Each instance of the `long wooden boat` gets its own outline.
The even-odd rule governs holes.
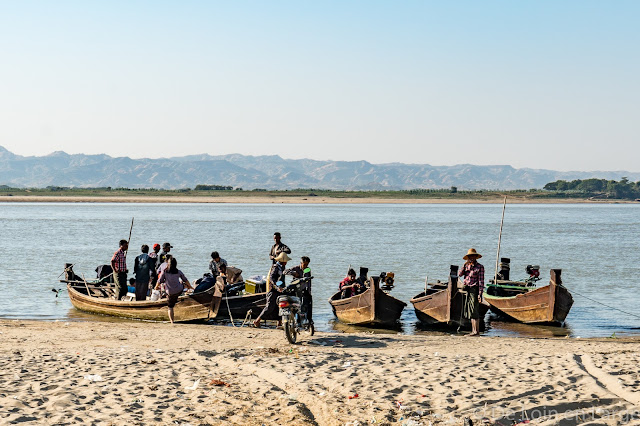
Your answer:
[[[372,277],[368,280],[369,286],[364,292],[348,298],[341,299],[341,292],[338,292],[329,299],[334,315],[343,323],[355,325],[375,326],[394,325],[399,319],[406,303],[399,300],[389,295],[379,287],[379,277]]]
[[[555,324],[564,322],[573,303],[573,299],[567,288],[562,285],[561,276],[561,269],[550,269],[550,284],[537,288],[525,282],[517,281],[507,281],[499,280],[495,283],[490,283],[485,290],[484,298],[491,306],[491,310],[496,313],[524,323],[542,324],[547,323]]]
[[[71,303],[75,308],[86,312],[135,319],[161,321],[168,321],[168,299],[166,298],[155,301],[148,300],[144,301],[123,301],[113,299],[108,286],[98,286],[83,282],[67,282],[67,290]],[[180,296],[174,308],[174,320],[178,322],[204,320],[216,317],[218,307],[213,298],[214,288],[202,292],[191,294],[187,294]]]
[[[417,318],[424,324],[432,326],[443,326],[457,328],[470,328],[471,324],[470,320],[464,317],[463,312],[466,294],[459,285],[458,276],[458,265],[451,265],[448,284],[436,283],[427,288],[425,292],[420,293],[410,300],[414,307]],[[489,305],[485,303],[480,303],[480,318],[484,317],[489,309]]]

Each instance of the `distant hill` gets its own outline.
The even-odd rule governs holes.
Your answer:
[[[89,187],[163,188],[168,189],[193,188],[198,184],[224,185],[249,189],[285,189],[308,188],[344,190],[365,190],[434,189],[456,187],[460,189],[496,189],[500,190],[541,188],[547,183],[561,179],[566,180],[597,178],[617,180],[624,176],[633,181],[640,181],[640,174],[623,171],[563,172],[540,169],[516,169],[507,165],[482,166],[466,164],[450,166],[433,166],[425,164],[404,164],[400,163],[374,164],[363,161],[343,161],[289,160],[276,155],[270,156],[248,156],[237,154],[213,156],[207,154],[155,159],[133,159],[126,157],[113,157],[103,154],[99,155],[69,154],[59,151],[41,157],[16,155],[0,146],[0,184],[15,187],[39,187],[56,186]]]

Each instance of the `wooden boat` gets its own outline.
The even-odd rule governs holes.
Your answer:
[[[223,319],[244,320],[247,316],[248,312],[251,311],[251,316],[254,320],[259,315],[266,305],[266,292],[259,293],[250,293],[232,296],[223,296],[217,315],[214,319]],[[266,317],[263,319],[272,320],[279,319],[277,309],[271,317]]]
[[[442,326],[458,328],[471,328],[471,321],[463,316],[463,309],[465,301],[466,293],[462,291],[461,284],[458,280],[458,265],[451,265],[448,283],[436,283],[427,288],[425,292],[420,293],[410,300],[414,307],[417,318],[424,324],[435,326]],[[480,303],[480,318],[484,318],[490,306],[485,303]]]
[[[70,264],[65,264],[65,280],[60,281],[67,284],[68,293],[73,306],[80,310],[93,313],[145,320],[168,321],[167,298],[156,301],[117,301],[113,299],[114,289],[113,284],[110,279],[85,281],[74,273]],[[213,296],[214,288],[201,292],[181,296],[174,308],[174,320],[178,322],[214,319],[223,319],[244,320],[250,310],[254,319],[260,313],[266,304],[266,292],[235,295],[229,296],[224,294],[219,304],[215,303]],[[277,313],[273,316],[265,319],[277,319]]]
[[[347,324],[373,326],[394,325],[399,319],[403,310],[407,304],[391,296],[381,289],[379,285],[380,277],[371,277],[368,281],[369,286],[364,292],[351,297],[342,299],[340,291],[333,295],[329,300],[335,316],[342,322]]]
[[[75,308],[86,312],[135,319],[161,321],[168,321],[168,299],[166,298],[155,301],[148,300],[144,301],[132,301],[116,300],[112,298],[109,286],[99,286],[83,282],[67,282],[67,290],[71,303]],[[218,307],[214,302],[213,294],[214,288],[202,292],[191,294],[187,294],[180,296],[174,308],[174,321],[179,322],[205,320],[216,316]]]
[[[550,284],[537,288],[533,284],[523,281],[497,280],[497,283],[490,283],[485,290],[484,298],[491,307],[492,311],[518,321],[531,324],[558,323],[564,322],[573,303],[573,299],[567,288],[562,285],[561,276],[561,269],[550,269]]]
[[[114,300],[114,285],[109,277],[90,281],[82,279],[74,273],[71,264],[65,264],[65,279],[60,281],[67,284],[67,290],[71,303],[75,308],[86,312],[134,319],[158,321],[168,321],[168,299],[166,298],[155,301],[118,300]],[[174,308],[174,321],[181,322],[204,320],[216,317],[218,309],[220,297],[214,298],[215,287],[201,292],[185,294],[180,296]]]

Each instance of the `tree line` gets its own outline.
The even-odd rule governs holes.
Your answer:
[[[563,180],[547,183],[543,189],[549,191],[555,191],[559,193],[573,193],[590,197],[625,199],[636,199],[640,198],[640,181],[636,182],[630,182],[627,177],[622,177],[620,181],[591,178],[591,179],[567,181]]]

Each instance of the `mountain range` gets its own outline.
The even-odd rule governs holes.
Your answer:
[[[112,157],[105,154],[93,155],[73,154],[57,151],[45,156],[23,156],[17,155],[0,146],[0,185],[25,188],[41,188],[49,186],[92,187],[162,188],[167,189],[193,188],[199,184],[231,186],[246,189],[288,189],[305,188],[343,190],[373,190],[440,189],[454,186],[461,190],[493,189],[500,190],[541,188],[547,183],[561,179],[566,180],[594,178],[618,180],[624,176],[633,181],[640,181],[640,173],[621,171],[580,171],[564,172],[544,169],[514,168],[508,165],[478,165],[464,164],[449,166],[434,166],[426,164],[409,164],[399,163],[373,164],[366,161],[322,161],[306,159],[284,159],[278,155],[262,156],[248,156],[239,154],[221,155],[206,154],[154,159],[146,158]]]

